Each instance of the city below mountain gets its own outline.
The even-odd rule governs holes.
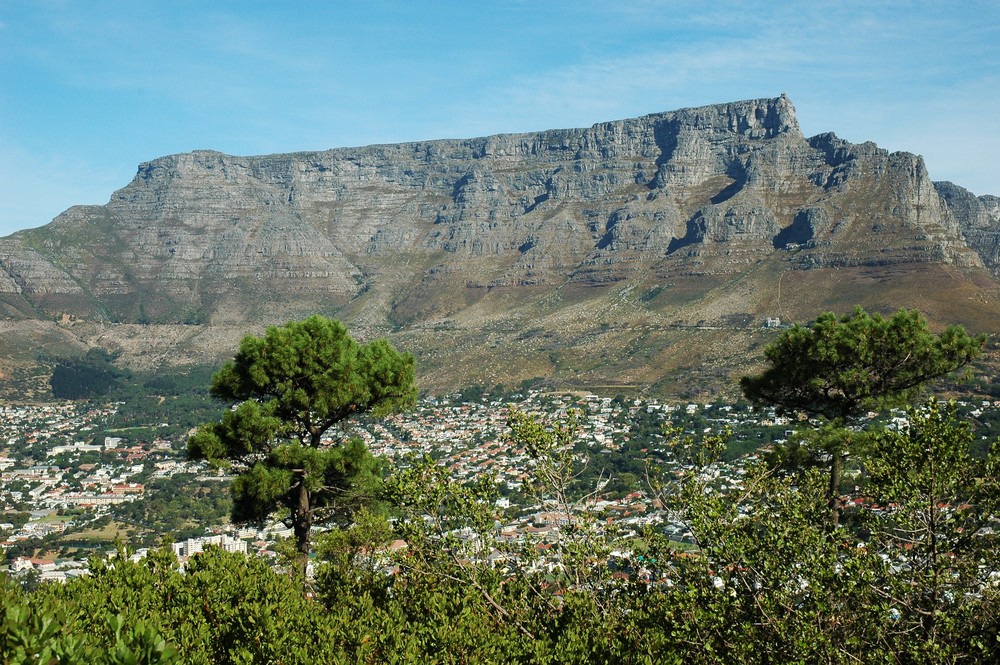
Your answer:
[[[74,206],[43,227],[0,238],[0,379],[23,397],[44,391],[38,359],[80,356],[94,348],[110,351],[124,367],[143,370],[217,364],[232,353],[243,335],[316,312],[340,319],[362,340],[383,336],[417,356],[419,386],[432,392],[472,385],[536,383],[551,386],[678,395],[733,390],[734,378],[761,363],[761,349],[781,323],[810,320],[823,311],[848,312],[855,304],[888,314],[902,307],[921,309],[935,328],[958,322],[974,333],[996,333],[1000,312],[1000,197],[977,197],[954,183],[932,182],[921,157],[847,142],[830,133],[804,138],[790,100],[783,96],[660,113],[576,129],[241,158],[204,150],[141,163],[135,178],[104,206]]]

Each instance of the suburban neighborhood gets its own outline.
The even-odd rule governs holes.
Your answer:
[[[465,402],[458,397],[423,398],[415,409],[381,419],[363,418],[337,430],[328,443],[335,446],[339,437],[360,437],[373,454],[387,458],[390,468],[404,468],[426,457],[448,470],[450,477],[461,483],[489,477],[497,484],[497,506],[507,516],[499,537],[509,541],[553,539],[573,516],[572,511],[601,516],[604,524],[613,524],[622,541],[653,525],[680,543],[690,536],[685,526],[673,518],[650,489],[647,471],[679,473],[686,462],[675,457],[662,429],[669,423],[682,426],[684,433],[695,437],[727,433],[731,450],[704,472],[720,490],[739,488],[749,465],[758,459],[762,449],[791,435],[794,424],[768,410],[758,411],[744,405],[697,403],[675,404],[662,401],[603,397],[591,394],[563,395],[530,391],[501,399],[487,397]],[[279,521],[256,525],[233,525],[220,510],[206,523],[187,525],[182,532],[156,534],[155,541],[130,542],[129,509],[169,491],[164,484],[225,498],[230,477],[204,463],[186,459],[184,435],[149,436],[146,428],[142,438],[109,427],[116,414],[116,404],[68,403],[0,406],[0,541],[10,573],[20,576],[34,570],[42,581],[61,581],[86,573],[88,557],[114,552],[121,543],[138,559],[153,545],[168,543],[181,562],[211,546],[275,560],[277,543],[291,535],[291,528]],[[526,491],[535,463],[523,444],[512,440],[508,422],[514,410],[548,423],[575,423],[575,460],[596,486],[586,499],[565,507],[537,501]],[[976,417],[998,409],[996,401],[964,406]],[[906,421],[897,411],[890,422],[898,427]]]

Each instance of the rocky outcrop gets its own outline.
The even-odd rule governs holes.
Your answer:
[[[949,183],[932,184],[920,156],[888,152],[871,143],[851,144],[831,134],[803,137],[791,101],[784,96],[673,111],[575,129],[249,157],[203,151],[163,157],[140,165],[134,179],[105,205],[73,207],[45,226],[0,239],[0,318],[36,317],[147,324],[207,324],[235,327],[279,321],[313,312],[332,314],[376,331],[400,332],[464,318],[482,329],[510,316],[508,308],[531,300],[533,316],[552,314],[569,303],[612,288],[643,295],[642,305],[687,320],[715,316],[686,310],[667,313],[668,303],[686,302],[732,276],[769,264],[771,273],[929,263],[971,268],[1000,265],[996,198],[974,197]],[[772,303],[748,290],[745,303],[719,305],[718,316],[732,321],[767,312]]]
[[[950,182],[935,182],[935,187],[940,197],[956,219],[960,229],[969,244],[978,254],[994,275],[1000,276],[1000,197],[988,195],[977,197],[967,190]]]

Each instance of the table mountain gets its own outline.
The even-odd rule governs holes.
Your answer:
[[[901,306],[922,308],[935,323],[964,322],[977,333],[995,325],[1000,265],[1000,199],[974,196],[953,183],[933,183],[921,157],[841,140],[832,133],[803,137],[791,101],[785,96],[665,112],[575,129],[249,157],[202,151],[164,157],[140,165],[135,178],[105,205],[72,207],[46,226],[0,238],[0,334],[10,366],[28,365],[40,339],[52,353],[76,353],[95,345],[119,352],[123,362],[139,367],[215,361],[232,351],[240,335],[315,312],[342,318],[360,338],[383,334],[418,354],[424,385],[434,389],[544,377],[562,385],[633,387],[679,390],[726,384],[730,373],[757,359],[767,319],[805,320],[826,309],[845,311],[855,304],[890,312]]]

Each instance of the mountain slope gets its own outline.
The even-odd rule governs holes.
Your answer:
[[[930,179],[921,157],[845,142],[831,134],[803,137],[791,102],[784,96],[674,111],[568,130],[241,158],[208,151],[169,156],[140,165],[135,178],[104,206],[73,207],[44,227],[0,238],[0,335],[12,363],[41,325],[59,353],[95,344],[123,352],[123,361],[139,366],[215,360],[231,351],[241,334],[316,311],[341,318],[360,336],[387,335],[418,354],[423,384],[432,388],[546,377],[560,383],[678,390],[694,385],[724,385],[731,369],[745,367],[768,334],[759,327],[768,318],[808,320],[824,309],[921,307],[937,323],[957,321],[987,333],[1000,311],[995,273],[1000,262],[996,201]]]

